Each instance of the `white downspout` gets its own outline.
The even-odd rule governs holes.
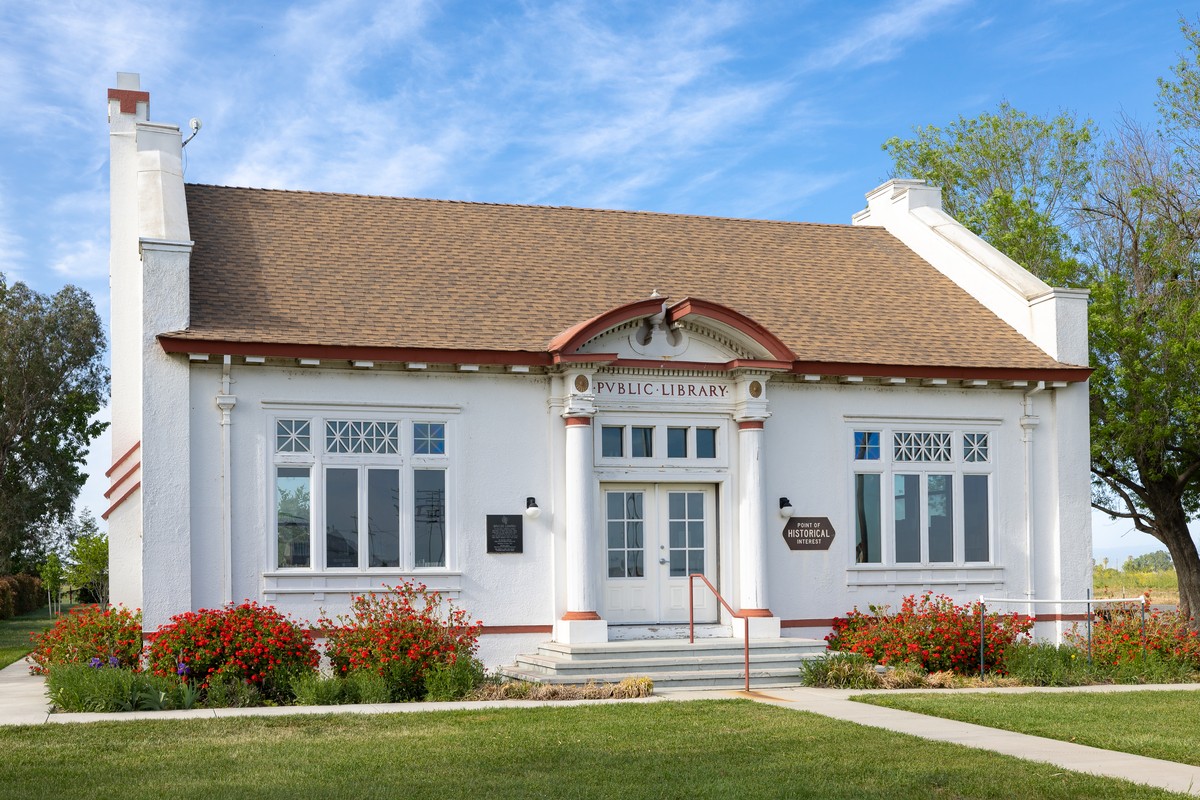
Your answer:
[[[1025,393],[1023,397],[1024,404],[1023,415],[1020,420],[1025,458],[1025,515],[1026,549],[1026,595],[1031,600],[1035,598],[1035,587],[1033,557],[1033,529],[1034,523],[1033,506],[1034,492],[1033,475],[1034,469],[1033,432],[1041,420],[1033,412],[1033,395],[1045,390],[1045,381],[1038,381],[1037,386]],[[1030,605],[1030,614],[1033,615],[1034,607]]]
[[[231,355],[223,356],[221,391],[216,398],[217,405],[221,412],[221,436],[222,460],[221,464],[222,496],[222,594],[224,603],[232,602],[232,535],[231,510],[231,412],[236,403],[236,397],[230,393]]]

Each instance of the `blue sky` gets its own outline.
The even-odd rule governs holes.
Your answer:
[[[185,151],[189,182],[503,202],[600,207],[842,223],[864,205],[863,195],[891,174],[881,142],[919,127],[991,110],[1003,99],[1032,114],[1068,109],[1106,129],[1122,112],[1145,124],[1154,122],[1155,78],[1166,73],[1184,47],[1175,2],[912,0],[905,2],[420,2],[158,2],[57,0],[2,4],[0,16],[0,272],[46,293],[72,282],[88,290],[107,319],[107,93],[118,71],[139,72],[151,99],[151,119],[182,125],[199,116],[205,127]],[[1157,549],[1155,541],[1119,525],[1097,527],[1097,559]],[[107,436],[98,443],[88,466],[94,475],[79,502],[100,513],[109,453]]]

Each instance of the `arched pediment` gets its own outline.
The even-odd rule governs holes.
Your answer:
[[[732,361],[761,361],[792,362],[796,357],[781,341],[762,326],[739,312],[719,304],[688,297],[672,304],[665,299],[653,298],[617,307],[563,332],[552,341],[549,350],[557,356],[581,356],[591,354],[624,360],[725,364]]]

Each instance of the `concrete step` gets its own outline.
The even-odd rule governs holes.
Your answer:
[[[658,672],[651,675],[656,691],[687,688],[722,688],[739,689],[744,687],[745,680],[743,669],[714,669],[699,671]],[[504,676],[512,679],[544,683],[578,685],[592,681],[602,683],[616,683],[628,677],[638,676],[643,673],[612,672],[592,674],[583,679],[578,676],[564,675],[549,675],[524,671],[517,668],[510,667],[503,670]],[[751,666],[751,688],[760,688],[767,686],[800,686],[799,666],[783,669],[758,669]]]
[[[638,674],[651,676],[663,672],[686,671],[690,672],[728,668],[742,668],[745,656],[740,652],[734,657],[730,655],[667,657],[631,661],[617,658],[609,659],[591,659],[578,661],[564,660],[536,654],[518,656],[516,663],[518,668],[531,672],[556,675],[578,675],[586,678],[595,673],[626,672],[636,670]],[[800,653],[752,654],[750,660],[752,669],[781,669],[798,668],[800,663],[812,655]]]
[[[537,652],[519,656],[514,664],[500,670],[500,674],[513,679],[562,684],[597,682],[616,682],[628,677],[647,676],[660,688],[716,687],[739,688],[744,684],[744,649],[741,639],[725,638],[698,639],[693,643],[685,639],[626,640],[584,644],[549,642],[539,645]],[[825,652],[825,643],[818,639],[752,639],[750,645],[751,685],[778,686],[799,685],[799,670],[803,660],[818,657]]]

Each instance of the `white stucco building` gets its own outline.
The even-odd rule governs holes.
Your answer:
[[[251,597],[304,619],[347,610],[352,595],[410,578],[449,593],[484,623],[483,657],[496,665],[544,640],[595,642],[688,618],[687,574],[702,572],[736,609],[751,614],[755,637],[824,635],[833,616],[931,589],[965,602],[980,595],[1081,597],[1090,582],[1086,294],[1047,286],[942,213],[938,189],[898,179],[873,190],[849,226],[184,185],[179,128],[152,122],[136,75],[122,75],[110,93],[113,464],[108,508],[114,601],[143,608],[148,630],[179,612]],[[729,623],[707,591],[695,596],[699,621]]]

